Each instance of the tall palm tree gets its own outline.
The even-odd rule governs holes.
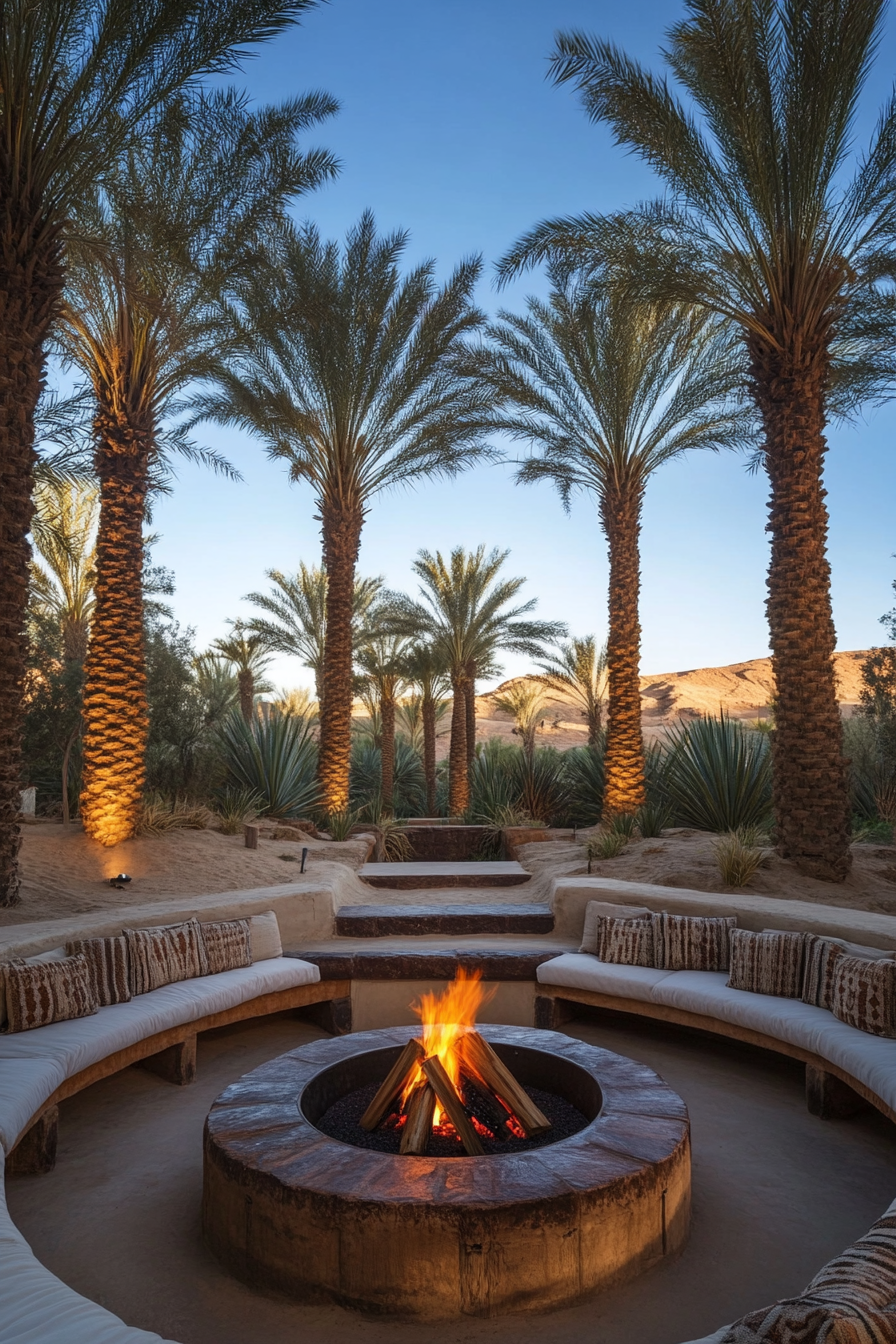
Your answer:
[[[50,618],[61,631],[63,657],[67,662],[83,663],[86,655],[88,638],[94,607],[94,553],[100,491],[91,481],[76,482],[50,473],[41,473],[34,494],[35,511],[32,530],[39,559],[32,562],[30,611],[39,619]]]
[[[344,251],[334,242],[323,242],[314,227],[283,229],[264,266],[247,278],[240,295],[241,352],[219,372],[220,391],[198,399],[199,414],[258,433],[271,456],[286,462],[292,479],[309,483],[321,522],[327,590],[319,756],[320,781],[326,810],[337,813],[348,806],[351,729],[354,580],[363,521],[373,499],[383,490],[437,475],[451,475],[493,453],[482,431],[487,398],[475,376],[460,365],[467,338],[484,320],[471,299],[482,266],[478,259],[464,260],[442,288],[436,286],[434,261],[426,261],[402,277],[399,266],[408,241],[404,232],[379,239],[371,213],[348,233]]]
[[[743,441],[746,428],[732,398],[741,375],[725,328],[675,306],[647,305],[613,286],[581,288],[555,287],[548,302],[530,299],[526,317],[503,312],[489,330],[491,347],[481,353],[481,366],[501,405],[494,424],[532,446],[533,454],[519,467],[519,481],[553,480],[567,509],[573,492],[582,489],[594,497],[609,552],[608,727],[605,761],[604,814],[631,813],[645,802],[645,768],[639,681],[640,530],[643,500],[649,477],[664,463],[692,449],[734,446]]]
[[[130,0],[5,0],[0,17],[0,452],[4,482],[0,497],[0,730],[0,906],[18,900],[19,770],[22,717],[21,697],[26,658],[25,613],[27,602],[35,414],[46,371],[47,341],[62,297],[71,220],[84,196],[91,193],[123,146],[171,95],[209,72],[219,73],[238,62],[241,45],[269,39],[314,6],[317,0],[226,0],[211,7],[201,0],[141,0],[138,17]]]
[[[263,680],[263,674],[270,661],[271,653],[261,635],[248,632],[240,622],[233,622],[231,635],[214,640],[211,647],[212,654],[224,659],[235,668],[238,682],[240,710],[246,723],[252,724],[254,717],[255,697],[257,693],[273,689],[271,685]]]
[[[422,753],[426,786],[426,798],[427,816],[434,817],[436,812],[436,745],[437,725],[443,700],[450,688],[450,667],[444,653],[435,644],[415,641],[408,650],[404,662],[408,682],[420,690],[420,710],[422,725]]]
[[[588,730],[588,745],[593,747],[599,744],[602,725],[602,704],[607,687],[608,650],[605,642],[599,649],[593,634],[580,639],[574,638],[559,645],[556,653],[539,665],[542,670],[542,681],[550,689],[572,697],[579,707],[581,715],[586,721]]]
[[[357,652],[356,661],[375,698],[380,718],[381,788],[383,810],[389,816],[393,810],[395,752],[395,720],[397,703],[407,687],[405,660],[408,641],[400,635],[382,633],[365,641]]]
[[[610,44],[575,32],[561,35],[551,63],[556,83],[573,82],[591,119],[609,124],[618,143],[642,156],[660,176],[667,193],[664,200],[610,220],[591,215],[543,223],[505,259],[504,272],[555,252],[613,268],[641,296],[702,306],[729,319],[740,333],[750,368],[750,388],[765,431],[762,458],[770,480],[768,613],[777,698],[772,758],[779,852],[819,879],[842,880],[849,869],[850,806],[832,656],[835,647],[823,482],[826,423],[830,412],[847,412],[893,384],[894,315],[891,288],[896,238],[896,101],[889,101],[864,156],[852,157],[859,100],[886,23],[886,0],[686,0],[686,17],[669,32],[664,57],[687,99]]]
[[[412,566],[421,581],[421,601],[395,598],[394,626],[417,638],[426,640],[448,667],[453,695],[449,764],[449,813],[455,816],[465,813],[469,800],[468,712],[471,703],[475,706],[475,678],[478,671],[495,670],[494,659],[499,649],[543,657],[545,643],[567,634],[563,623],[519,619],[535,608],[535,599],[510,608],[525,579],[498,577],[509,552],[496,549],[487,554],[484,545],[469,553],[459,546],[453,550],[448,563],[439,552],[420,551]]]
[[[316,699],[321,704],[326,624],[327,577],[324,568],[302,564],[293,576],[274,569],[265,572],[273,587],[266,593],[251,592],[245,598],[266,613],[266,617],[254,617],[244,623],[248,632],[262,635],[270,651],[296,657],[314,673]],[[368,632],[366,619],[383,588],[383,578],[356,576],[354,583],[353,612],[353,638],[356,652]]]
[[[94,394],[94,464],[101,486],[95,613],[87,662],[84,707],[86,726],[81,813],[86,834],[108,845],[132,835],[142,792],[148,726],[143,638],[143,522],[152,481],[170,445],[221,469],[221,459],[197,449],[183,433],[166,438],[159,432],[181,389],[207,374],[221,347],[220,298],[249,265],[260,232],[278,218],[294,195],[319,183],[335,166],[327,154],[297,152],[296,136],[335,107],[321,94],[251,113],[233,92],[219,92],[188,103],[176,98],[138,145],[129,147],[106,177],[103,191],[80,210],[88,244],[72,243],[69,281],[59,335],[65,353],[81,368]]]

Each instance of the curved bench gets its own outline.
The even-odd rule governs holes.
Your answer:
[[[0,1157],[15,1157],[27,1135],[41,1130],[42,1119],[55,1113],[56,1103],[94,1082],[138,1061],[161,1060],[161,1071],[175,1081],[190,1081],[189,1061],[197,1033],[237,1021],[329,1000],[349,987],[335,983],[321,984],[318,967],[295,958],[275,957],[239,969],[167,985],[122,1004],[102,1008],[90,1017],[60,1022],[14,1035],[0,1036]],[[0,1344],[158,1344],[161,1336],[125,1325],[119,1318],[67,1287],[38,1261],[12,1222],[0,1191]]]

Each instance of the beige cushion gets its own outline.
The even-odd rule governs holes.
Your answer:
[[[728,986],[735,989],[788,998],[800,998],[804,941],[803,934],[773,931],[758,933],[736,929],[730,931],[730,965]]]
[[[129,1001],[131,997],[127,938],[123,935],[115,937],[75,940],[65,944],[68,955],[83,954],[87,959],[93,981],[94,995],[99,1006],[108,1006]]]
[[[199,923],[195,918],[179,924],[124,931],[128,946],[131,995],[139,995],[169,984],[205,975],[207,971],[207,957]]]
[[[598,932],[601,922],[609,918],[649,920],[651,912],[645,907],[591,901],[586,906],[585,917],[580,952],[597,955],[598,939]]]
[[[248,921],[252,963],[282,956],[282,946],[277,916],[273,910],[249,917]]]
[[[248,919],[212,922],[200,924],[207,958],[208,974],[214,974],[251,965],[252,959]]]
[[[47,959],[40,962],[11,961],[5,967],[5,989],[8,1033],[15,1033],[27,1031],[56,1022],[67,1021],[95,1014],[98,1009],[87,959],[83,955],[60,959]]]
[[[694,916],[677,915],[664,912],[651,916],[654,933],[655,967],[672,971],[695,970],[714,972],[727,970],[729,966],[729,939],[731,930],[736,926],[736,917]]]
[[[896,1037],[896,961],[885,960],[869,961],[859,957],[843,956],[835,964],[831,993],[831,1011],[838,1020],[873,1035],[891,1038]]]
[[[599,920],[597,942],[597,956],[601,962],[646,967],[654,967],[654,941],[651,920],[642,918],[626,919],[609,917]]]

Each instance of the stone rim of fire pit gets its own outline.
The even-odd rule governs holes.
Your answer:
[[[690,1206],[689,1120],[684,1102],[649,1067],[558,1033],[525,1028],[478,1025],[492,1046],[518,1046],[568,1060],[597,1080],[603,1098],[600,1112],[582,1131],[556,1143],[516,1154],[452,1158],[412,1157],[360,1149],[323,1134],[300,1110],[299,1100],[316,1077],[352,1055],[406,1045],[407,1026],[312,1042],[267,1063],[225,1089],[212,1106],[205,1127],[203,1225],[206,1242],[229,1270],[251,1286],[282,1291],[306,1301],[331,1301],[363,1311],[436,1319],[462,1314],[484,1315],[561,1305],[644,1271],[686,1241]]]

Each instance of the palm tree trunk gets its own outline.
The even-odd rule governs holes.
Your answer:
[[[466,732],[466,759],[468,772],[475,754],[476,736],[476,695],[475,691],[476,673],[476,662],[470,662],[466,667],[467,681],[465,690]]]
[[[322,805],[326,812],[341,812],[348,808],[351,741],[351,713],[353,697],[353,622],[354,582],[363,516],[361,508],[343,508],[321,503],[324,566],[327,572],[326,623],[323,672],[318,774],[322,792]]]
[[[85,832],[97,842],[110,847],[135,834],[145,781],[145,756],[148,731],[143,598],[143,526],[154,425],[130,425],[121,413],[109,406],[98,408],[94,424],[97,443],[96,467],[100,482],[100,513],[96,551],[95,608],[85,668],[84,714],[84,758],[80,809]]]
[[[238,672],[238,682],[241,713],[247,725],[252,723],[254,706],[254,677],[251,670],[244,668]]]
[[[435,701],[432,696],[424,693],[422,700],[423,751],[424,772],[426,784],[426,816],[435,817],[436,801],[436,724]]]
[[[610,569],[609,586],[608,681],[609,696],[603,807],[603,817],[635,812],[645,801],[645,764],[641,722],[639,677],[640,632],[639,615],[640,564],[639,549],[641,489],[624,483],[605,494],[601,501],[601,516],[608,543]]]
[[[395,740],[395,702],[391,695],[387,693],[382,696],[380,704],[381,728],[381,792],[384,812],[390,816],[393,812]]]
[[[20,886],[18,859],[21,835],[19,825],[21,770],[22,701],[27,655],[25,624],[31,552],[28,537],[33,509],[34,417],[45,375],[44,343],[62,291],[61,253],[57,232],[46,230],[33,200],[18,208],[16,188],[5,180],[0,182],[0,908],[17,904]]]
[[[449,816],[456,817],[461,815],[466,811],[469,801],[468,767],[466,737],[467,702],[465,673],[461,671],[452,677],[453,698],[449,758]]]
[[[828,518],[823,485],[825,394],[828,358],[783,356],[754,346],[751,351],[755,395],[763,417],[767,468],[771,485],[768,528],[772,537],[767,606],[776,690],[775,729],[772,736],[773,790],[779,852],[809,875],[828,881],[843,881],[851,867],[849,791],[833,662],[836,639],[830,600],[830,570],[826,552]]]
[[[589,747],[597,747],[600,742],[600,738],[602,723],[601,707],[599,701],[590,711],[587,715],[588,733],[587,743]]]

